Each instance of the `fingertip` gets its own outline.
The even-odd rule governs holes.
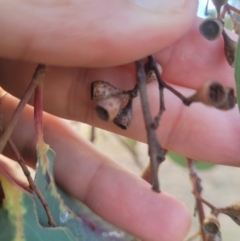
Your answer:
[[[135,1],[117,1],[103,0],[95,2],[89,1],[67,1],[62,0],[61,4],[56,1],[52,1],[52,4],[46,4],[46,1],[40,4],[32,4],[36,1],[20,1],[10,2],[5,0],[1,2],[0,11],[0,15],[4,21],[0,21],[0,28],[3,29],[1,41],[0,50],[2,57],[15,58],[30,61],[47,63],[53,65],[98,67],[118,65],[131,62],[163,48],[175,41],[185,33],[191,25],[196,13],[197,1],[187,0],[180,0],[170,3],[176,7],[169,9],[162,8],[165,11],[151,11],[133,3]],[[160,1],[160,5],[164,5],[165,1]]]

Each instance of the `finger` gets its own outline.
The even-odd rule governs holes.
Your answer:
[[[181,101],[167,91],[165,91],[166,103],[166,110],[163,115],[158,132],[163,147],[183,155],[194,159],[228,165],[234,165],[239,166],[239,137],[240,133],[239,118],[237,107],[233,110],[224,112],[198,104],[194,104],[189,107],[184,107]],[[134,99],[133,108],[133,120],[127,131],[122,131],[111,123],[101,121],[96,115],[94,109],[95,107],[90,98],[90,90],[91,82],[99,78],[109,82],[118,88],[127,89],[133,88],[136,82],[134,69],[129,71],[124,68],[96,69],[81,71],[75,68],[64,68],[50,67],[47,73],[44,90],[44,107],[46,111],[64,118],[81,121],[141,141],[146,142],[145,127],[142,116],[141,106],[138,98]],[[5,80],[4,84],[11,90],[21,98],[23,91],[27,87],[28,81],[31,77],[35,66],[24,63],[9,62],[0,72],[4,75],[0,79]],[[157,113],[159,100],[157,83],[151,83],[148,87],[148,91],[153,114]],[[14,89],[11,81],[17,78],[22,85],[17,84]],[[193,92],[186,89],[178,89],[187,96]]]
[[[15,59],[19,59],[56,65],[69,66],[109,66],[118,65],[136,60],[165,47],[179,38],[189,29],[196,14],[198,2],[190,0],[160,1],[156,0],[148,1],[138,0],[112,1],[108,0],[94,1],[75,0],[73,1],[66,0],[56,1],[9,1],[5,0],[0,2],[0,27],[1,31],[0,48],[0,56]]]
[[[55,168],[55,177],[58,183],[73,196],[83,201],[96,213],[108,221],[133,234],[144,240],[154,240],[170,241],[183,240],[189,228],[190,218],[185,206],[172,197],[164,193],[158,194],[152,191],[150,185],[140,178],[128,172],[106,157],[94,149],[92,145],[82,140],[77,134],[61,121],[50,115],[44,114],[44,137],[46,141],[53,149],[56,153]],[[22,152],[24,147],[33,152],[34,145],[28,141],[34,138],[33,132],[32,109],[29,107],[25,109],[21,119],[13,134],[13,139]],[[9,95],[5,95],[2,100],[3,113],[5,117],[4,124],[5,126],[10,115],[18,101]],[[28,158],[30,153],[27,153]]]
[[[62,186],[67,190],[71,187],[71,193],[88,204],[91,209],[112,223],[117,225],[143,239],[144,240],[182,240],[189,228],[188,215],[185,208],[176,200],[166,194],[162,193],[159,195],[153,192],[150,186],[138,177],[131,175],[121,168],[112,162],[108,161],[105,157],[98,153],[82,142],[81,145],[84,151],[81,152],[82,163],[74,161],[70,163],[63,160],[58,160],[56,167],[57,179]],[[70,153],[74,153],[74,149],[79,149],[76,141],[72,141],[69,149]],[[84,182],[85,190],[82,186],[70,185],[74,183],[81,183]],[[79,188],[86,192],[79,193]],[[68,167],[68,173],[63,172]],[[69,174],[72,177],[68,178]],[[88,163],[86,166],[86,159]]]

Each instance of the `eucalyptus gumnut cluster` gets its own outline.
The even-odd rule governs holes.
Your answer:
[[[226,59],[230,66],[234,67],[235,54],[236,50],[237,43],[229,37],[225,29],[224,28],[224,21],[222,20],[221,13],[221,8],[229,1],[225,0],[214,0],[212,1],[215,6],[217,13],[217,17],[215,18],[209,18],[203,21],[201,25],[200,26],[200,32],[204,38],[208,39],[207,40],[211,41],[215,40],[221,36],[222,36],[224,43],[224,51]]]

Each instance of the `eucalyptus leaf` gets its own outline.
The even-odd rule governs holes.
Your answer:
[[[58,226],[67,227],[78,240],[85,241],[137,241],[138,239],[111,225],[95,214],[84,204],[66,194],[55,184],[53,176],[53,165],[55,157],[55,153],[46,144],[38,145],[37,151],[38,153],[38,164],[35,182],[38,187],[45,198],[50,208],[54,220]],[[39,216],[39,221],[43,226],[48,226],[48,220],[42,205],[37,198],[37,209]]]
[[[1,226],[0,239],[2,241],[48,241],[52,240],[63,241],[77,241],[70,231],[66,228],[59,227],[57,228],[45,228],[40,225],[37,218],[35,200],[33,196],[22,189],[16,185],[10,182],[4,175],[0,173],[0,181],[3,188],[4,193],[5,197],[3,201],[3,204],[0,208],[0,228]]]

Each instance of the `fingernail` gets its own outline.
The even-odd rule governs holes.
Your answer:
[[[183,8],[185,4],[186,0],[173,0],[175,1],[167,0],[133,0],[135,4],[147,10],[152,11],[156,11],[165,12],[170,11],[174,9]]]

